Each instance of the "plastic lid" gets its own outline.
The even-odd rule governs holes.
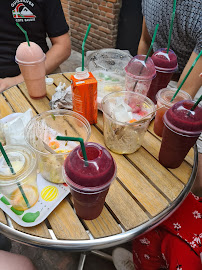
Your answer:
[[[28,147],[22,146],[18,146],[14,145],[16,146],[5,146],[5,150],[10,161],[15,172],[15,174],[12,174],[2,154],[0,154],[0,185],[8,185],[19,182],[23,179],[35,168],[36,164],[36,156],[34,152],[30,149]]]
[[[30,42],[30,46],[29,47],[27,42],[22,42],[18,47],[16,51],[16,55],[15,59],[17,63],[22,64],[34,64],[40,62],[41,62],[45,59],[45,55],[42,50],[40,46],[33,42]]]
[[[137,55],[130,60],[128,64],[125,68],[125,70],[128,76],[132,77],[139,80],[150,80],[154,78],[156,74],[156,72],[154,64],[151,58],[149,56],[148,58],[146,62],[146,64],[144,61],[146,56],[144,55]]]
[[[67,181],[70,186],[80,191],[84,190],[93,191],[91,192],[101,190],[108,186],[114,176],[116,172],[116,166],[114,161],[111,155],[107,150],[107,149],[100,145],[96,143],[89,142],[85,144],[88,161],[88,166],[85,166],[84,160],[82,154],[81,147],[79,146],[72,150],[70,154],[67,157],[64,164],[64,169],[67,177]]]
[[[195,136],[199,135],[202,131],[202,106],[200,105],[197,106],[194,111],[190,111],[194,104],[194,101],[184,100],[176,103],[165,113],[164,118],[164,123],[175,132],[189,136]]]
[[[175,53],[170,49],[169,48],[169,52],[167,55],[167,50],[166,48],[162,48],[153,53],[152,57],[151,57],[154,63],[156,70],[158,71],[170,73],[171,72],[175,72],[178,68],[177,57]]]

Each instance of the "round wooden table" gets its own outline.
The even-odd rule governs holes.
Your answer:
[[[103,211],[97,219],[89,221],[79,219],[75,213],[70,195],[63,200],[48,217],[45,221],[35,227],[27,228],[21,227],[0,209],[0,231],[11,239],[24,243],[36,246],[73,251],[86,251],[100,249],[117,245],[126,242],[139,235],[151,229],[168,217],[170,213],[176,209],[187,195],[193,183],[195,177],[197,166],[197,150],[191,149],[181,166],[176,169],[165,169],[158,161],[158,157],[161,141],[161,139],[153,133],[153,122],[146,133],[142,147],[135,153],[127,155],[120,155],[111,153],[117,164],[117,177],[110,188]],[[49,102],[55,91],[55,87],[61,82],[69,86],[71,73],[58,74],[50,75],[54,80],[54,85],[47,85],[47,97],[39,100],[33,100],[28,95],[25,83],[22,83],[3,92],[0,96],[0,119],[5,116],[14,112],[24,112],[31,108],[34,115],[45,111],[50,110]],[[104,145],[103,134],[103,126],[102,113],[99,111],[97,124],[92,126],[92,133],[89,141],[93,141]]]

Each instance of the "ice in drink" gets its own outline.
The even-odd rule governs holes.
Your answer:
[[[171,79],[173,74],[177,69],[178,68],[177,57],[175,53],[170,49],[168,53],[166,48],[162,48],[153,53],[152,57],[150,58],[152,59],[155,66],[156,72],[156,76],[152,81],[147,95],[156,105],[156,95],[159,90],[164,88],[167,87],[167,86]]]
[[[171,103],[171,100],[176,91],[177,90],[166,88],[163,89],[161,89],[157,94],[157,98],[156,96],[157,102],[157,108],[163,107],[157,111],[156,114],[154,124],[154,131],[158,136],[162,137],[163,129],[164,128],[163,117],[166,111],[171,107],[177,102],[183,100],[191,100],[191,96],[186,92],[182,90],[180,90],[174,100]]]
[[[195,143],[199,136],[202,131],[202,106],[200,105],[197,106],[194,111],[190,111],[194,104],[194,101],[184,100],[175,104],[165,113],[164,118],[164,123],[165,125],[163,133],[163,137],[159,155],[159,162],[164,166],[170,168],[176,168],[180,166],[190,149]]]
[[[10,204],[17,210],[23,211],[35,205],[39,197],[37,183],[37,162],[36,155],[30,148],[23,146],[16,145],[14,146],[5,146],[5,150],[11,163],[14,170],[15,174],[12,174],[3,156],[0,153],[0,191],[7,199]]]
[[[111,93],[104,97],[101,104],[103,113],[104,127],[104,140],[107,147],[112,151],[119,154],[128,154],[133,153],[138,150],[141,146],[148,126],[153,115],[155,115],[151,113],[154,111],[154,103],[148,98],[144,95],[135,92],[129,91],[121,91],[117,92]],[[150,114],[143,122],[138,122],[139,121],[148,114]]]
[[[68,156],[65,161],[64,166],[64,176],[65,180],[69,186],[71,193],[73,197],[74,204],[77,215],[82,218],[87,220],[91,220],[97,218],[102,211],[107,193],[112,182],[116,175],[116,165],[114,160],[109,152],[102,146],[96,143],[89,142],[85,143],[85,147],[88,161],[88,166],[86,166],[83,158],[82,151],[80,146],[76,147]]]
[[[150,85],[153,79],[156,75],[156,72],[154,64],[151,58],[149,57],[146,62],[144,61],[146,56],[144,55],[137,55],[131,59],[125,69],[126,73],[125,84],[126,90],[137,92],[146,96],[150,86]]]
[[[31,98],[38,99],[43,97],[46,96],[46,92],[45,73],[46,75],[45,66],[45,55],[40,47],[36,43],[32,42],[30,42],[30,47],[27,42],[22,42],[18,47],[16,51],[16,55],[15,59],[18,64],[26,84],[28,92]]]

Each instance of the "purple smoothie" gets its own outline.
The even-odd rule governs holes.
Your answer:
[[[180,101],[175,104],[165,113],[164,118],[164,124],[165,126],[163,132],[163,137],[159,155],[159,162],[164,166],[170,168],[176,168],[180,166],[190,149],[195,143],[199,136],[202,131],[202,106],[200,105],[197,106],[194,111],[189,114],[191,108],[193,107],[194,103],[193,101],[183,100],[185,101]]]
[[[153,53],[152,57],[151,57],[154,63],[156,70],[156,76],[153,80],[148,91],[147,95],[156,105],[156,95],[159,90],[163,88],[166,88],[171,79],[172,75],[176,71],[178,67],[176,54],[170,49],[168,54],[167,55],[167,50],[166,48],[162,48]]]
[[[80,146],[76,147],[67,157],[64,164],[64,169],[66,177],[66,181],[70,188],[72,194],[77,215],[82,218],[90,220],[98,217],[102,211],[107,193],[108,193],[109,187],[116,174],[116,165],[114,160],[111,155],[104,147],[100,145],[95,143],[90,142],[85,144],[85,146],[88,162],[88,166],[85,165],[82,153]]]

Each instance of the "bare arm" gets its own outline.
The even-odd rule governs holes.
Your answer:
[[[51,38],[50,38],[52,45],[52,46],[46,54],[46,59],[45,64],[46,70],[46,74],[49,74],[55,70],[59,65],[67,59],[68,59],[71,53],[71,43],[70,38],[68,33],[65,34],[57,37]]]
[[[151,38],[148,32],[145,21],[145,19],[143,16],[142,31],[142,32],[138,48],[138,54],[141,54],[146,55],[150,46],[151,40]]]
[[[196,64],[192,70],[184,84],[183,83],[182,89],[190,94],[192,97],[193,98],[196,94],[199,89],[202,85],[202,78],[198,75],[201,73],[202,69],[202,55],[198,60]],[[182,73],[178,82],[178,87],[182,81],[193,63],[197,56],[198,55],[194,52],[193,51]]]
[[[50,74],[52,72],[64,61],[70,56],[71,52],[71,43],[70,38],[68,33],[65,34],[57,37],[51,38],[52,47],[50,49],[46,54],[46,59],[45,64],[46,70],[46,74]],[[5,90],[15,85],[24,81],[23,77],[20,73],[20,75],[13,77],[8,77],[1,79],[0,80],[0,93]]]

